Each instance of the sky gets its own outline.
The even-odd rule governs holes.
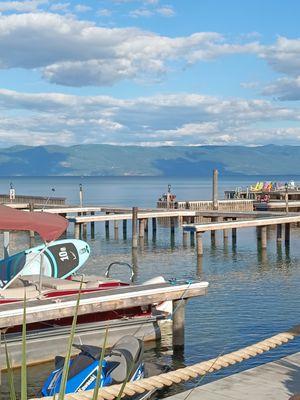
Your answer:
[[[296,0],[88,0],[40,0],[0,1],[0,146],[25,145],[67,145],[99,143],[148,146],[173,145],[195,146],[202,145],[248,145],[281,144],[300,145],[300,2]]]

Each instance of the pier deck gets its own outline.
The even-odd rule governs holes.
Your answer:
[[[167,282],[165,283],[144,285],[113,289],[107,290],[103,290],[99,295],[99,292],[85,293],[81,295],[78,315],[109,311],[151,304],[159,303],[165,301],[175,301],[192,297],[205,295],[207,290],[208,282],[197,282],[189,284],[179,284],[173,285]],[[77,295],[69,295],[60,298],[59,302],[55,299],[45,299],[30,301],[27,303],[26,314],[26,321],[29,323],[73,316],[74,311],[77,299]],[[11,303],[0,306],[0,329],[20,325],[22,324],[23,312],[23,302]]]
[[[262,218],[250,219],[238,221],[233,221],[215,222],[199,224],[187,224],[183,226],[184,230],[188,231],[199,232],[213,231],[234,228],[260,227],[265,226],[281,224],[292,223],[300,222],[300,214],[291,216],[290,215]]]
[[[169,397],[168,400],[199,400],[237,400],[241,399],[246,400],[288,400],[293,394],[300,393],[300,352],[276,361],[265,364],[227,377],[198,387],[193,390],[188,391]]]

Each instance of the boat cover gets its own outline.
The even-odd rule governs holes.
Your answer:
[[[44,241],[49,242],[58,239],[67,228],[68,226],[68,222],[65,218],[55,214],[44,212],[33,212],[17,210],[7,206],[0,205],[0,230],[6,231],[11,230],[24,231],[31,230],[38,233]]]

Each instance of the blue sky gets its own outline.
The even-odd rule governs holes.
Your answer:
[[[293,0],[282,1],[276,0],[253,1],[191,0],[97,0],[78,1],[66,0],[27,0],[23,1],[0,1],[0,146],[23,144],[37,145],[52,144],[68,145],[86,143],[136,144],[146,146],[169,145],[199,145],[214,144],[225,145],[300,144],[299,108],[300,92],[300,37],[299,26],[300,2]]]

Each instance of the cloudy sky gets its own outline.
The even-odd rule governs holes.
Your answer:
[[[84,1],[26,0],[22,1],[0,1],[0,147],[19,144],[35,145],[50,144],[69,145],[83,143],[135,144],[149,146],[166,145],[243,144],[247,145],[276,144],[300,144],[300,28],[299,24],[300,2],[295,0],[124,0],[88,0]]]

